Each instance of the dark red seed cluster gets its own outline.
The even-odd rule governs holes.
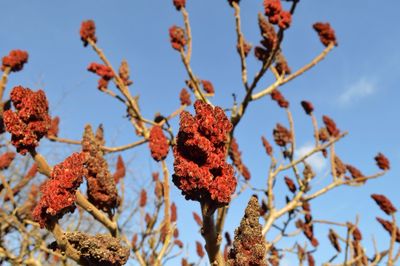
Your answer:
[[[314,111],[314,107],[312,103],[308,101],[301,101],[301,104],[303,108],[307,115],[312,115],[310,114]]]
[[[297,189],[295,184],[293,180],[290,178],[286,176],[284,178],[285,183],[288,188],[290,192],[295,193]]]
[[[202,258],[206,255],[205,254],[203,247],[200,242],[196,241],[196,252],[199,257]]]
[[[289,103],[281,93],[279,90],[275,89],[271,94],[271,99],[277,102],[280,107],[283,108],[287,108],[289,107]]]
[[[241,155],[242,153],[240,152],[238,144],[235,138],[234,137],[231,141],[231,145],[229,151],[229,155],[231,159],[233,162],[233,164],[244,178],[247,180],[250,180],[251,176],[251,175],[247,167],[242,161]]]
[[[86,125],[83,137],[82,144],[82,150],[88,154],[87,167],[88,173],[86,177],[87,179],[87,192],[89,201],[98,208],[108,213],[111,213],[113,209],[117,207],[119,203],[119,199],[114,179],[108,169],[108,164],[104,157],[100,146],[104,139],[100,139],[103,134],[101,129],[97,131],[96,138],[90,125]]]
[[[340,133],[340,131],[337,127],[335,122],[334,121],[334,120],[329,117],[325,115],[323,117],[323,121],[330,136],[334,137],[338,137]]]
[[[2,65],[1,69],[3,72],[6,68],[10,68],[11,72],[16,72],[22,70],[25,63],[27,63],[29,55],[26,51],[18,50],[12,50],[9,54],[9,55],[2,58]]]
[[[95,34],[96,28],[95,24],[93,20],[88,20],[82,22],[80,30],[80,34],[81,40],[82,40],[85,47],[88,45],[88,41],[89,39],[96,43],[97,41],[96,35]]]
[[[324,46],[328,46],[331,42],[332,43],[337,46],[337,42],[334,30],[331,27],[329,23],[325,23],[319,22],[313,25],[314,30],[315,29],[319,36],[321,42]]]
[[[378,153],[378,155],[374,158],[376,162],[376,163],[380,169],[385,171],[390,169],[390,162],[382,153]]]
[[[14,152],[6,152],[0,156],[0,170],[4,170],[8,168],[14,159],[16,155]]]
[[[45,93],[41,90],[34,92],[28,88],[24,88],[19,86],[13,88],[10,97],[16,111],[8,110],[3,113],[4,124],[7,131],[12,134],[11,141],[12,143],[20,154],[25,155],[28,151],[32,150],[39,145],[40,139],[46,135],[50,127],[51,120],[48,111],[48,104]]]
[[[277,72],[280,76],[284,75],[291,74],[291,70],[288,64],[286,58],[282,55],[284,54],[280,53],[276,56],[276,61],[275,68]]]
[[[193,216],[194,219],[198,226],[201,227],[203,226],[203,222],[201,217],[195,212],[192,212]]]
[[[74,153],[63,162],[55,166],[52,172],[49,180],[44,183],[41,187],[42,196],[39,202],[33,211],[33,218],[39,223],[42,228],[53,218],[60,219],[66,212],[73,212],[75,208],[74,204],[76,197],[75,192],[83,181],[83,176],[87,173],[84,165],[86,161],[86,153]]]
[[[379,194],[372,194],[371,196],[377,204],[381,209],[383,211],[387,214],[390,215],[396,212],[397,210],[392,203],[386,196]]]
[[[151,155],[154,160],[159,161],[164,160],[167,156],[169,151],[169,147],[168,140],[164,134],[161,127],[159,126],[153,126],[150,131],[149,143],[149,147],[151,152]]]
[[[96,74],[100,76],[100,78],[98,82],[98,89],[102,90],[108,87],[108,83],[111,79],[115,77],[115,75],[111,68],[105,65],[100,64],[92,62],[88,67],[87,70]]]
[[[393,227],[393,223],[387,220],[385,220],[381,218],[377,217],[377,220],[390,235],[392,235]],[[400,243],[400,230],[397,226],[396,229],[396,236],[395,241],[399,243]]]
[[[331,244],[335,249],[336,251],[340,253],[341,251],[341,247],[339,243],[339,238],[336,232],[332,229],[330,229],[329,232],[328,237]]]
[[[183,8],[185,8],[186,4],[186,0],[173,0],[173,3],[175,7],[178,11],[182,9]]]
[[[274,140],[277,145],[283,147],[292,142],[292,135],[290,131],[282,125],[278,123],[273,131]]]
[[[125,163],[124,162],[121,155],[119,155],[117,159],[116,170],[113,175],[114,182],[117,184],[119,183],[119,180],[125,177],[126,173]]]
[[[215,91],[213,85],[210,81],[207,80],[203,80],[201,81],[204,91],[209,94],[214,94]]]
[[[185,48],[187,42],[184,29],[174,25],[169,30],[169,32],[171,44],[174,49],[179,51]]]
[[[351,165],[346,165],[347,170],[349,171],[353,179],[362,179],[364,176],[362,172],[358,169],[355,167]]]
[[[273,50],[277,47],[278,41],[278,37],[272,24],[268,22],[268,20],[261,14],[259,14],[258,18],[258,22],[262,37],[261,44],[263,46],[256,46],[254,50],[255,57],[259,60],[261,61],[265,61],[269,56]]]
[[[183,111],[180,117],[180,127],[177,139],[177,145],[173,148],[174,156],[174,170],[173,181],[186,197],[188,199],[206,202],[210,200],[219,205],[225,205],[229,203],[232,194],[235,190],[237,182],[234,176],[234,172],[233,167],[226,162],[225,158],[228,135],[232,128],[232,125],[221,108],[212,106],[201,101],[197,100],[194,105],[196,115],[192,116],[189,112]]]
[[[181,105],[187,105],[187,106],[191,105],[191,101],[189,92],[184,88],[183,88],[180,93],[180,99]]]
[[[281,2],[281,0],[264,0],[265,15],[269,17],[269,22],[275,25],[277,25],[282,29],[286,29],[290,26],[292,18],[290,12],[283,10]]]
[[[272,156],[273,150],[272,146],[270,144],[267,139],[263,136],[262,135],[261,139],[264,147],[266,151],[267,155]]]
[[[259,204],[257,198],[252,196],[246,208],[244,217],[242,219],[239,227],[235,231],[235,235],[232,248],[229,253],[228,258],[228,265],[253,265],[266,266],[266,254],[265,241],[262,232],[262,227],[259,222]]]

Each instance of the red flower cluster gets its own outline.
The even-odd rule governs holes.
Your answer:
[[[234,137],[231,141],[231,145],[229,151],[229,155],[232,161],[233,161],[233,165],[237,168],[240,173],[246,180],[250,180],[251,176],[251,174],[248,169],[246,165],[242,162],[241,153],[237,142],[235,138]]]
[[[293,180],[290,178],[286,176],[284,178],[285,183],[288,188],[290,192],[295,193],[297,189],[295,184]]]
[[[151,153],[152,158],[157,161],[159,161],[164,160],[167,156],[169,151],[169,147],[168,140],[164,134],[161,127],[159,126],[153,126],[150,131],[149,142],[149,146]]]
[[[146,206],[147,200],[147,194],[146,190],[142,189],[140,193],[139,207],[140,206],[142,208]]]
[[[121,156],[122,155],[119,155],[117,161],[115,174],[114,172],[113,177],[115,183],[118,184],[120,179],[122,179],[126,174],[126,170],[124,162]]]
[[[105,212],[110,213],[112,209],[118,206],[119,200],[115,183],[113,177],[109,171],[107,162],[103,157],[103,153],[99,144],[103,142],[102,135],[102,130],[98,131],[95,138],[91,126],[87,125],[83,136],[82,145],[82,150],[88,154],[87,165],[88,174],[87,175],[87,192],[89,201],[97,207]]]
[[[215,92],[213,85],[210,81],[207,80],[203,80],[201,81],[204,91],[209,94],[214,94]]]
[[[383,195],[379,194],[372,194],[371,196],[377,204],[381,209],[383,211],[390,216],[393,212],[394,214],[397,210],[389,199]]]
[[[96,63],[91,63],[87,69],[87,70],[96,74],[100,76],[101,77],[98,82],[98,89],[102,89],[107,88],[109,80],[110,80],[115,77],[115,75],[111,68],[105,65],[100,64]]]
[[[270,144],[267,139],[263,136],[261,137],[263,145],[266,151],[267,155],[272,156],[273,150],[272,146]]]
[[[78,188],[83,181],[83,176],[87,173],[84,165],[86,161],[86,155],[83,153],[74,153],[61,163],[55,166],[51,174],[51,178],[41,186],[42,196],[38,204],[33,211],[33,217],[39,223],[42,228],[53,218],[59,219],[67,212],[73,212],[75,207],[74,204],[76,198],[75,193]]]
[[[7,68],[10,68],[12,72],[16,72],[22,70],[25,63],[27,63],[28,59],[28,54],[26,51],[18,50],[12,50],[9,54],[8,56],[3,57],[1,70],[3,71]]]
[[[0,156],[0,170],[4,170],[8,168],[14,159],[16,154],[13,152],[6,152]]]
[[[48,103],[44,92],[41,90],[34,92],[28,88],[24,88],[19,86],[13,88],[10,97],[16,111],[8,110],[3,113],[3,117],[6,130],[12,134],[11,141],[12,143],[20,154],[25,155],[29,150],[33,150],[38,145],[41,138],[46,135],[49,128],[51,119],[48,113]]]
[[[374,158],[376,162],[376,163],[380,169],[385,171],[390,169],[390,162],[382,153],[378,153],[378,155]]]
[[[233,243],[233,247],[230,251],[228,258],[228,265],[254,265],[265,266],[267,265],[265,256],[266,254],[265,242],[264,238],[262,234],[262,227],[259,222],[259,204],[257,198],[253,196],[250,200],[246,208],[244,217],[242,219],[239,227],[235,231],[235,235]]]
[[[273,131],[274,140],[277,145],[283,147],[292,142],[292,133],[286,128],[282,125],[278,123]]]
[[[329,117],[324,115],[323,117],[323,121],[330,136],[337,137],[339,136],[340,132],[340,131],[337,127],[335,122]]]
[[[340,247],[338,236],[336,232],[332,229],[330,229],[329,232],[328,237],[332,245],[335,249],[336,251],[340,253],[341,251],[341,245]]]
[[[280,107],[283,108],[287,108],[289,107],[289,103],[280,92],[279,90],[275,89],[271,94],[271,99],[277,102]]]
[[[337,46],[337,42],[334,30],[331,27],[329,23],[324,23],[318,22],[313,25],[313,27],[317,32],[319,36],[320,40],[324,46],[328,46],[331,43],[335,43],[333,44]]]
[[[191,101],[189,92],[184,88],[183,88],[180,93],[180,99],[181,105],[187,105],[187,106],[191,105]]]
[[[393,228],[393,224],[391,222],[378,217],[377,216],[377,220],[384,228],[391,236],[392,234]],[[400,230],[397,226],[396,229],[396,236],[395,241],[399,243],[400,243]]]
[[[301,101],[301,104],[303,108],[307,115],[312,115],[310,114],[314,111],[314,107],[312,103],[308,101]]]
[[[173,181],[186,197],[188,199],[204,202],[211,201],[219,205],[225,205],[229,203],[231,195],[234,191],[237,183],[234,174],[233,167],[226,162],[225,158],[228,135],[232,128],[232,124],[230,123],[223,110],[219,107],[214,108],[210,105],[201,101],[197,100],[194,105],[196,113],[194,117],[189,113],[185,111],[181,112],[180,123],[180,127],[177,139],[177,144],[173,150],[175,159]]]
[[[169,32],[171,44],[174,49],[179,51],[184,48],[187,42],[184,29],[174,25],[169,30]]]
[[[59,126],[60,118],[57,116],[52,119],[51,118],[50,126],[49,130],[47,132],[46,137],[57,137],[58,135],[59,130]]]
[[[277,25],[282,29],[287,29],[290,25],[292,19],[291,17],[291,13],[283,10],[280,0],[264,0],[265,15],[269,17],[269,22],[273,24]]]
[[[185,8],[186,4],[186,0],[173,0],[173,3],[174,5],[177,10],[181,10],[181,8]]]
[[[81,40],[82,40],[85,47],[88,45],[88,41],[89,39],[96,43],[97,41],[96,35],[95,34],[96,28],[95,24],[93,20],[86,20],[88,21],[83,21],[81,25],[80,32]]]
[[[360,179],[364,177],[363,173],[358,169],[355,167],[351,165],[346,165],[347,170],[349,171],[353,179]]]

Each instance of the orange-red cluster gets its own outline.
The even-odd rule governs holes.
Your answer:
[[[13,152],[6,152],[0,156],[0,170],[4,170],[8,168],[14,159],[16,154]]]
[[[246,165],[242,162],[241,153],[237,142],[235,138],[234,137],[231,141],[231,145],[229,151],[229,155],[232,160],[233,164],[238,170],[243,177],[247,180],[250,180],[251,176],[251,174]]]
[[[113,177],[115,183],[118,184],[120,179],[123,179],[121,178],[125,177],[126,173],[125,163],[124,162],[121,155],[119,155],[117,161],[115,174],[114,172]]]
[[[161,161],[167,157],[169,151],[169,147],[168,140],[165,135],[164,135],[161,127],[159,126],[153,126],[150,131],[149,144],[149,146],[151,153],[152,158],[157,161]]]
[[[169,32],[171,44],[174,49],[179,51],[185,47],[187,42],[184,29],[174,25],[169,30]]]
[[[279,90],[275,89],[271,94],[271,99],[277,102],[280,107],[283,108],[287,108],[289,107],[289,103],[280,92]]]
[[[283,147],[292,142],[292,133],[286,128],[282,125],[278,123],[273,131],[274,140],[277,145]]]
[[[41,138],[46,135],[50,127],[51,120],[48,111],[48,103],[44,92],[41,90],[34,92],[28,88],[24,88],[19,86],[13,88],[10,97],[16,111],[8,110],[3,113],[4,123],[7,131],[12,134],[11,141],[12,143],[20,154],[24,155],[29,151],[33,150],[38,145]]]
[[[87,174],[84,165],[86,161],[86,157],[84,153],[74,153],[63,162],[55,166],[52,172],[49,180],[44,183],[41,187],[42,197],[33,212],[34,219],[39,223],[42,228],[53,218],[60,219],[66,212],[73,212],[75,208],[74,204],[76,197],[75,192],[83,181],[83,176]]]
[[[277,25],[282,29],[286,29],[290,26],[292,18],[291,17],[291,13],[287,11],[283,10],[281,2],[281,0],[264,0],[265,15],[269,17],[269,22],[275,25]]]
[[[325,23],[319,22],[313,25],[313,27],[317,32],[319,36],[321,42],[324,46],[328,46],[331,42],[332,43],[337,46],[337,42],[334,30],[331,27],[329,23]]]
[[[389,199],[383,195],[379,194],[372,194],[371,196],[377,204],[381,209],[383,211],[387,214],[390,215],[396,212],[397,210]]]
[[[189,112],[183,111],[180,117],[180,127],[177,139],[177,145],[173,148],[174,156],[174,170],[173,181],[186,197],[188,199],[204,202],[211,201],[219,205],[224,205],[228,204],[231,198],[231,194],[235,191],[237,181],[234,176],[233,167],[226,162],[225,158],[228,135],[232,128],[232,125],[221,108],[212,106],[201,101],[197,100],[194,105],[196,115],[192,116]]]
[[[285,183],[288,188],[290,192],[295,193],[297,189],[295,184],[293,180],[290,178],[286,176],[284,178]]]
[[[8,69],[9,67],[12,72],[16,72],[22,70],[25,63],[27,63],[28,59],[28,54],[26,51],[18,50],[12,50],[9,54],[8,56],[3,57],[1,70],[4,71],[7,67]]]
[[[100,90],[108,87],[108,81],[115,77],[115,75],[111,68],[105,65],[100,64],[92,62],[88,67],[87,70],[96,74],[100,76],[101,77],[98,82],[98,89],[100,89]]]
[[[81,40],[82,40],[85,47],[88,45],[88,41],[89,39],[96,43],[97,41],[96,35],[95,34],[96,28],[95,24],[93,20],[88,20],[82,22],[80,30],[80,34]]]
[[[263,145],[266,151],[267,155],[272,156],[273,150],[272,146],[270,144],[267,139],[263,136],[261,137]]]
[[[392,235],[392,231],[395,230],[396,230],[395,235],[396,235],[395,240],[396,242],[400,243],[400,230],[397,226],[394,230],[393,225],[393,223],[387,220],[385,220],[381,218],[377,217],[377,220],[384,228],[390,235]]]
[[[185,8],[186,4],[186,0],[173,0],[173,3],[175,7],[178,10],[182,10],[180,9]]]
[[[46,136],[49,137],[57,137],[58,135],[59,130],[59,126],[60,118],[57,116],[51,119],[50,127],[48,131]]]
[[[183,88],[180,93],[180,99],[181,105],[187,105],[187,106],[191,105],[191,101],[189,92],[184,88]]]
[[[201,81],[204,91],[209,94],[214,94],[215,91],[213,85],[210,81],[207,80],[203,80]]]
[[[381,170],[389,170],[390,168],[390,162],[382,153],[378,153],[378,155],[374,158],[376,162],[376,163]]]
[[[340,131],[337,127],[335,122],[329,117],[325,115],[323,117],[323,121],[330,136],[337,137],[339,136],[340,132]]]

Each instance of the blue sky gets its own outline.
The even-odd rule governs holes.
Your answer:
[[[354,220],[357,213],[361,216],[360,228],[364,233],[366,246],[371,251],[371,235],[375,234],[382,245],[389,239],[375,221],[375,215],[383,216],[369,197],[371,193],[384,193],[400,208],[398,185],[400,149],[398,116],[399,112],[400,32],[399,2],[395,0],[335,1],[306,0],[300,3],[293,19],[293,25],[285,34],[283,51],[292,69],[297,69],[319,53],[323,48],[311,26],[316,21],[329,21],[336,31],[339,45],[321,64],[296,80],[280,89],[290,102],[295,117],[298,145],[304,152],[312,141],[310,120],[303,113],[299,104],[302,99],[312,100],[319,118],[324,114],[333,117],[341,129],[351,133],[337,145],[337,152],[344,161],[356,165],[366,174],[376,172],[373,158],[380,150],[391,160],[392,170],[381,179],[372,181],[362,188],[341,188],[312,203],[314,216],[321,219]],[[85,69],[92,62],[101,62],[90,48],[84,48],[78,34],[81,20],[92,19],[96,21],[98,43],[116,68],[123,58],[129,61],[133,81],[132,94],[140,96],[140,104],[145,116],[151,119],[156,112],[168,114],[175,110],[179,103],[178,95],[187,77],[179,56],[170,46],[168,32],[170,25],[183,25],[181,16],[174,8],[171,1],[152,0],[120,1],[89,0],[85,1],[3,1],[0,19],[0,55],[4,56],[12,49],[18,48],[29,51],[29,61],[23,71],[10,76],[8,90],[14,85],[22,85],[34,89],[43,88],[48,95],[52,114],[61,116],[61,137],[79,139],[85,123],[104,124],[108,145],[122,145],[137,139],[125,116],[125,108],[97,90],[97,77]],[[229,107],[232,103],[232,92],[242,97],[239,59],[236,52],[233,10],[225,1],[206,0],[200,1],[187,0],[193,31],[193,52],[192,67],[200,78],[212,80],[217,94],[212,100],[214,104]],[[243,153],[243,158],[253,175],[252,185],[264,185],[269,163],[260,142],[261,134],[271,139],[272,129],[276,122],[287,124],[285,113],[267,98],[252,104],[237,131],[238,142]],[[148,158],[149,152],[144,148],[123,153],[124,158],[130,162],[132,181],[127,183],[135,190],[149,183],[150,172],[159,168]],[[241,1],[243,30],[247,40],[255,45],[260,39],[256,13],[262,11],[262,0],[254,1]],[[172,194],[178,205],[181,233],[192,247],[195,239],[200,240],[200,235],[187,235],[195,229],[191,214],[192,209],[198,211],[197,202],[185,202],[174,187]],[[231,233],[238,224],[250,192],[234,201],[226,227]],[[316,258],[327,258],[334,250],[323,239],[327,235],[328,227],[321,226],[317,231],[323,244]],[[43,143],[43,150],[54,149],[61,153],[71,150],[54,143]],[[249,71],[251,78],[261,65],[250,56]],[[316,157],[315,162],[322,177],[326,171],[326,165]],[[267,86],[271,80],[270,76],[260,81],[260,89]],[[167,160],[171,165],[173,161],[171,154]],[[286,191],[282,188],[282,198]]]

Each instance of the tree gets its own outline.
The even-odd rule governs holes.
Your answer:
[[[302,2],[296,1],[265,0],[258,16],[259,44],[251,46],[242,27],[241,4],[238,0],[227,1],[226,8],[230,8],[234,17],[236,36],[236,48],[239,59],[242,91],[225,100],[227,105],[222,107],[214,103],[219,94],[211,81],[202,78],[202,74],[196,72],[192,62],[193,46],[191,25],[185,0],[176,0],[169,4],[183,17],[183,25],[169,27],[170,46],[180,58],[186,73],[185,88],[180,91],[180,106],[172,112],[162,113],[152,110],[151,119],[146,115],[139,99],[132,87],[135,80],[131,76],[128,62],[123,59],[117,71],[101,48],[101,41],[107,36],[99,36],[94,20],[83,20],[79,34],[84,47],[92,48],[99,61],[90,63],[87,69],[98,76],[98,90],[124,108],[126,117],[136,133],[133,143],[111,147],[104,135],[109,129],[98,126],[95,131],[89,123],[84,127],[81,141],[59,137],[58,128],[64,117],[51,117],[45,91],[28,88],[22,84],[9,89],[9,98],[5,92],[9,76],[23,69],[28,60],[28,52],[15,49],[3,57],[0,90],[3,101],[1,110],[4,138],[4,152],[0,158],[2,192],[0,260],[12,264],[65,264],[76,263],[84,265],[163,265],[171,261],[175,264],[189,265],[197,259],[207,261],[212,265],[278,265],[281,260],[289,257],[298,264],[314,265],[324,233],[317,234],[315,229],[323,225],[330,225],[325,233],[335,251],[332,256],[320,258],[327,265],[342,261],[344,265],[376,265],[383,261],[394,266],[400,255],[396,248],[400,238],[396,218],[396,208],[386,196],[376,193],[370,195],[390,220],[378,217],[377,221],[388,232],[386,244],[368,253],[357,220],[348,222],[326,220],[313,216],[311,206],[314,200],[343,186],[363,186],[386,173],[390,168],[390,162],[382,152],[374,157],[379,170],[368,175],[343,159],[335,145],[348,134],[339,128],[330,116],[320,114],[311,102],[305,99],[300,103],[303,115],[309,118],[312,131],[313,148],[300,156],[296,155],[297,135],[292,105],[282,93],[284,85],[305,74],[324,59],[339,44],[335,32],[329,23],[317,22],[312,25],[324,48],[310,62],[293,71],[289,66],[283,47],[286,34],[296,21],[293,16]],[[245,164],[250,158],[242,157],[238,131],[253,104],[268,97],[286,116],[286,121],[280,121],[271,129],[272,133],[262,137],[259,146],[264,145],[265,157],[259,163],[269,163],[269,170],[263,184],[259,183]],[[162,173],[155,171],[142,188],[128,186],[127,174],[129,166],[120,154],[124,151],[138,149],[146,156],[150,155]],[[196,247],[197,256],[188,256],[182,235],[191,235],[192,230],[188,230],[178,221],[176,200],[171,189],[177,189],[196,211],[181,211],[185,217],[193,217],[199,228],[199,241],[191,240],[188,244],[191,251]],[[40,152],[45,138],[51,142],[75,145],[72,152],[56,162],[48,155]],[[319,153],[330,163],[328,182],[319,182],[318,176],[308,159]],[[225,226],[228,213],[238,202],[239,197],[248,203],[241,218],[235,219],[236,228],[233,238]],[[249,66],[254,56],[259,63],[253,75]],[[279,188],[283,184],[287,187],[284,192]],[[168,163],[170,157],[174,164]]]

